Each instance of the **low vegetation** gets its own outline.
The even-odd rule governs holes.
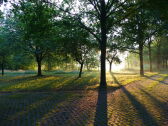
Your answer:
[[[15,72],[14,74],[10,73],[6,74],[6,76],[0,78],[0,90],[1,92],[16,91],[48,91],[67,90],[71,90],[94,89],[98,88],[99,84],[99,72],[84,72],[83,76],[82,78],[78,78],[78,73],[72,72],[46,72],[46,75],[44,76],[39,77],[32,73],[30,74],[31,73],[28,74],[24,72]],[[124,73],[107,73],[107,82],[108,88],[117,87],[119,87],[123,85],[126,85],[132,82],[143,79],[145,77],[141,77],[139,74],[131,73],[126,73],[122,72]],[[151,76],[157,73],[146,73],[146,76]],[[114,74],[117,79],[117,83],[113,75]]]

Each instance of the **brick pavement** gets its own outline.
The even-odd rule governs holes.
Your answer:
[[[0,94],[0,126],[37,126],[35,125],[44,126],[102,126],[168,126],[168,85],[166,85],[167,79],[165,79],[164,83],[159,82],[149,88],[148,85],[151,85],[156,82],[159,77],[154,75],[153,77],[141,81],[137,81],[133,83],[116,90],[111,90],[79,92],[70,93],[64,92],[60,93],[22,93],[21,96],[12,93],[4,94]]]

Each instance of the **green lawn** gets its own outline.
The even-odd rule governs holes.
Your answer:
[[[4,77],[0,77],[0,92],[7,91],[47,91],[66,90],[77,90],[94,89],[98,88],[99,84],[99,72],[84,72],[84,75],[83,73],[82,78],[77,78],[78,74],[77,72],[45,72],[45,75],[41,77],[37,77],[34,73],[16,72],[14,73],[7,73]],[[118,83],[122,84],[120,85],[125,85],[137,80],[143,79],[143,77],[140,77],[139,74],[133,73],[126,73],[122,72],[124,73],[114,73],[115,77],[117,78],[118,82],[116,82],[111,73],[107,73],[107,81],[108,87],[119,87]],[[150,76],[158,73],[146,73],[146,75]]]

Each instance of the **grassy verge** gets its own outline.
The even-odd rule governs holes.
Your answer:
[[[18,73],[9,73],[5,76],[0,78],[0,90],[1,92],[6,91],[4,92],[13,91],[47,91],[66,90],[78,90],[93,89],[97,89],[99,86],[99,76],[100,78],[99,72],[85,72],[82,76],[82,78],[77,78],[78,75],[77,72],[67,72],[69,73],[63,72],[60,73],[54,72],[50,73],[48,73],[44,76],[40,77],[35,76],[35,74],[31,73],[32,74]],[[118,83],[117,83],[113,77],[111,73],[107,73],[107,81],[108,87],[118,87],[121,85],[118,85],[119,82],[122,85],[126,85],[132,82],[143,79],[143,77],[140,77],[139,74],[133,73],[113,73],[115,76],[118,82]],[[146,73],[146,76],[151,76],[157,73]]]

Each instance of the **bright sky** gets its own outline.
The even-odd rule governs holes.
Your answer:
[[[10,3],[6,3],[4,1],[2,5],[0,5],[0,9],[4,14],[11,8],[11,4]]]
[[[120,59],[122,62],[119,64],[112,64],[112,71],[119,71],[125,68],[126,63],[125,58],[127,57],[128,53],[129,52],[124,52],[123,54],[119,53],[121,54],[118,54]],[[109,71],[109,64],[106,60],[106,70]]]

